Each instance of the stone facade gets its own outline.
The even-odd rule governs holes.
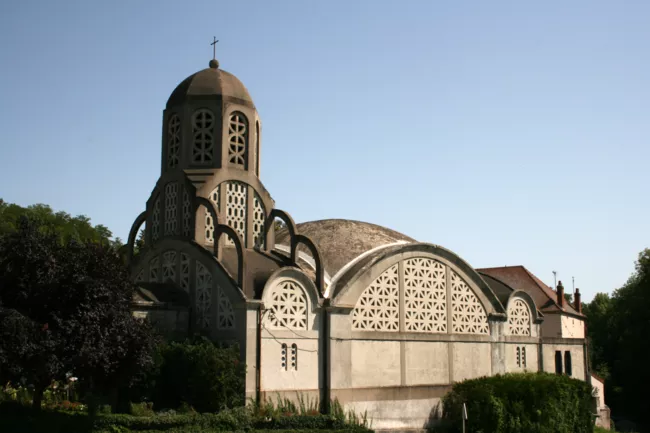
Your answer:
[[[456,254],[437,245],[423,243],[383,227],[347,220],[322,220],[296,225],[288,213],[278,209],[260,180],[261,122],[247,88],[213,60],[208,68],[188,77],[172,92],[163,115],[161,174],[141,215],[135,220],[129,238],[131,272],[140,289],[133,306],[136,315],[152,320],[170,339],[200,333],[220,342],[238,343],[247,366],[246,397],[257,399],[279,395],[294,399],[298,394],[323,401],[337,398],[346,408],[367,413],[376,429],[422,428],[430,424],[439,410],[439,402],[455,381],[501,373],[527,371],[555,372],[590,381],[585,356],[584,321],[579,304],[569,305],[523,267],[475,269]],[[145,248],[133,257],[135,237],[145,223]],[[284,227],[275,234],[277,219]]]

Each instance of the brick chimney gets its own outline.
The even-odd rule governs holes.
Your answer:
[[[576,288],[576,291],[574,295],[574,307],[576,311],[580,314],[582,314],[581,294],[580,293],[578,288]]]
[[[564,308],[565,299],[564,296],[564,288],[561,281],[559,281],[557,287],[557,304],[562,308]]]

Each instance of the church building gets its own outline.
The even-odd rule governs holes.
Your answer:
[[[249,92],[237,77],[221,69],[214,58],[207,68],[188,76],[171,92],[162,116],[161,172],[143,211],[135,220],[129,236],[129,266],[139,289],[133,305],[135,315],[148,318],[170,339],[202,334],[225,344],[238,344],[247,367],[245,397],[255,399],[298,396],[325,401],[336,399],[346,408],[367,414],[376,429],[424,428],[435,415],[439,403],[455,381],[507,372],[546,371],[589,381],[584,321],[578,289],[572,303],[566,302],[561,282],[554,291],[523,266],[476,268],[445,247],[416,240],[384,227],[358,221],[329,219],[296,224],[287,210],[279,210],[262,182],[262,121]],[[134,255],[135,238],[144,224],[146,245]]]

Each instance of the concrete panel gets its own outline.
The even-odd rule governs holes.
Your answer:
[[[449,384],[449,364],[448,343],[420,342],[406,342],[404,347],[405,353],[405,370],[406,385],[439,384]]]
[[[361,401],[352,402],[344,406],[346,410],[352,410],[359,415],[367,414],[372,429],[402,430],[407,429],[423,429],[428,425],[441,404],[440,398],[428,398],[430,399],[406,400]]]
[[[491,347],[489,343],[451,343],[452,351],[452,380],[455,382],[467,379],[491,375]]]
[[[582,320],[567,316],[562,315],[561,318],[562,338],[585,338],[584,327],[584,323]]]
[[[585,380],[584,349],[582,345],[545,344],[543,346],[543,351],[544,371],[553,373],[556,371],[555,367],[555,352],[560,351],[562,355],[562,372],[566,373],[565,358],[565,352],[570,351],[571,355],[572,377],[581,380]]]
[[[287,390],[318,390],[318,339],[277,339],[263,338],[262,343],[262,391]],[[296,344],[298,349],[297,354],[297,368],[292,368],[291,352],[292,344]],[[286,366],[283,366],[282,344],[287,344]]]
[[[523,372],[525,371],[532,372],[538,371],[538,346],[534,344],[506,344],[505,346],[506,350],[505,354],[506,372]],[[520,348],[519,354],[520,352],[521,361],[519,366],[517,362],[517,348]],[[525,355],[525,363],[524,360],[524,353]]]
[[[362,341],[356,340],[351,342],[352,368],[352,375],[351,379],[353,387],[392,386],[399,385],[401,381],[400,362],[400,342],[392,341]]]

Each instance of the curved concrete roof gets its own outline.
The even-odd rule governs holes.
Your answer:
[[[413,239],[393,230],[373,224],[358,221],[341,219],[327,219],[302,223],[296,225],[298,233],[309,237],[316,245],[322,255],[324,268],[330,276],[334,276],[341,268],[360,255],[375,248],[399,242],[417,242]],[[289,245],[288,233],[285,229],[276,233],[276,244]]]
[[[182,104],[189,97],[198,97],[219,96],[233,98],[246,102],[254,107],[253,101],[248,91],[241,81],[236,76],[212,66],[195,73],[183,80],[174,90],[171,94],[167,102],[167,108],[175,105]]]

